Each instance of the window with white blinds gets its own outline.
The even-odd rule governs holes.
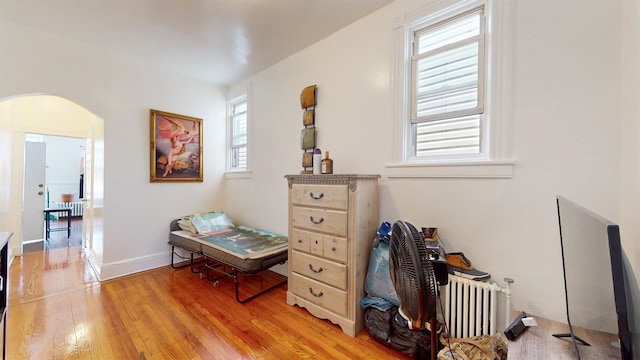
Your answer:
[[[392,82],[395,126],[392,162],[386,165],[389,177],[511,178],[514,168],[512,135],[514,59],[515,9],[514,1],[492,0],[440,0],[423,2],[408,7],[392,20],[394,47]]]
[[[418,28],[413,33],[411,64],[411,102],[410,117],[412,141],[411,151],[416,158],[427,158],[435,156],[451,156],[469,154],[480,154],[484,123],[484,79],[486,71],[485,64],[485,25],[483,8],[480,8]]]
[[[229,123],[230,145],[228,150],[229,154],[229,164],[228,168],[231,170],[239,170],[247,168],[247,149],[248,127],[248,107],[246,94],[230,101],[229,106]]]

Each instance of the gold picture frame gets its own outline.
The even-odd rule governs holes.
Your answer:
[[[168,112],[150,109],[150,182],[203,182],[202,151],[203,147],[202,126],[202,119]]]

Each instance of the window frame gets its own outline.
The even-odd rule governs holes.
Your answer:
[[[416,30],[412,30],[412,52],[410,60],[411,88],[416,89],[418,82],[417,78],[418,66],[419,61],[436,54],[441,54],[453,48],[459,48],[463,43],[467,45],[477,40],[479,43],[480,50],[478,56],[478,82],[477,86],[478,92],[476,107],[462,110],[442,112],[435,115],[430,115],[420,118],[417,113],[417,107],[418,97],[416,91],[411,91],[411,121],[414,123],[423,122],[431,120],[440,120],[471,115],[483,114],[484,110],[484,106],[485,78],[487,70],[485,63],[486,52],[485,39],[486,28],[484,18],[484,8],[478,7],[439,22],[428,23],[428,25],[420,26]],[[450,44],[420,54],[416,54],[417,40],[420,34],[429,30],[443,25],[450,21],[454,21],[476,13],[480,13],[483,15],[479,25],[481,33],[472,37]]]
[[[407,10],[395,17],[393,25],[394,37],[394,53],[392,77],[394,98],[394,109],[395,127],[393,160],[385,166],[389,177],[433,177],[512,178],[514,163],[512,156],[511,133],[512,103],[511,88],[513,60],[513,6],[510,1],[478,0],[467,1],[457,0],[446,0]],[[425,157],[412,156],[412,101],[413,78],[411,74],[414,34],[419,30],[443,21],[456,18],[483,7],[485,22],[485,60],[488,70],[484,77],[484,122],[481,127],[480,154]]]
[[[234,97],[227,101],[227,122],[226,170],[226,177],[235,178],[239,178],[250,177],[251,173],[249,169],[250,160],[249,155],[249,137],[250,133],[249,129],[250,121],[250,108],[249,95],[248,92]],[[234,121],[234,107],[242,103],[246,104],[246,131],[245,135],[246,139],[245,144],[233,145]],[[233,161],[233,156],[234,148],[238,147],[246,147],[246,162],[245,167],[232,167]]]

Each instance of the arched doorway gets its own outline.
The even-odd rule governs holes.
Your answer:
[[[90,261],[95,261],[102,258],[103,251],[102,234],[102,211],[104,188],[104,121],[82,106],[62,97],[49,95],[27,95],[0,100],[0,155],[0,189],[0,226],[14,233],[10,245],[10,255],[21,255],[22,224],[24,165],[24,143],[25,133],[35,133],[48,135],[69,136],[85,139],[85,172],[84,185],[86,202],[83,220],[83,243]]]

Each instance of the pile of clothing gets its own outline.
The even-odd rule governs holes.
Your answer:
[[[429,326],[421,330],[413,330],[407,327],[407,322],[398,311],[400,302],[391,279],[389,267],[389,245],[391,224],[383,221],[373,242],[365,284],[366,295],[360,302],[364,315],[365,328],[373,338],[388,347],[399,351],[416,359],[429,359],[431,351],[430,330]],[[447,269],[449,273],[475,280],[487,280],[492,276],[488,273],[475,269],[467,257],[461,252],[446,253],[447,263]],[[422,227],[424,241],[442,243],[435,228],[430,228]],[[438,333],[442,327],[438,326]]]

